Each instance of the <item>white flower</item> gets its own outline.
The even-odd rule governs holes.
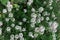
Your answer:
[[[12,39],[14,39],[14,34],[11,34],[10,37]]]
[[[36,27],[34,31],[37,32],[39,32],[39,27]]]
[[[19,37],[22,38],[23,38],[23,33],[19,33]]]
[[[41,18],[38,18],[37,21],[37,23],[41,23]]]
[[[31,4],[31,2],[27,2],[27,5],[30,6]]]
[[[36,20],[36,18],[32,18],[31,21],[33,24]]]
[[[58,27],[58,23],[55,21],[53,22],[49,22],[49,25],[52,31],[55,32],[58,30],[56,28]]]
[[[22,22],[19,22],[19,25],[22,25]]]
[[[8,22],[9,20],[9,18],[5,18],[5,21]]]
[[[44,17],[41,17],[40,20],[43,21],[44,19]]]
[[[34,38],[34,37],[32,32],[29,32],[28,35],[29,36],[33,38]]]
[[[44,34],[45,28],[44,26],[40,26],[39,29],[40,34]]]
[[[16,25],[13,23],[12,22],[11,27],[14,27]]]
[[[7,10],[5,9],[3,9],[3,13],[7,13]]]
[[[51,18],[48,17],[46,17],[46,21],[47,21]]]
[[[14,22],[15,22],[15,18],[11,18],[11,21]]]
[[[23,28],[22,31],[26,31],[26,28]]]
[[[35,12],[35,9],[33,8],[30,10],[33,12]]]
[[[19,39],[21,40],[26,40],[23,38],[23,37]]]
[[[25,14],[27,11],[27,9],[24,9]]]
[[[48,7],[52,10],[54,8],[52,7]]]
[[[15,36],[15,39],[18,39],[19,37],[19,35],[17,33]]]
[[[2,35],[2,28],[0,28],[0,35]]]
[[[0,26],[4,25],[3,24],[2,20],[1,22],[0,20]]]
[[[8,26],[6,29],[7,32],[10,32],[11,30],[10,26],[9,28]]]
[[[8,11],[11,12],[11,11],[13,7],[10,2],[11,1],[8,1],[7,6]]]
[[[44,15],[42,16],[49,16],[51,14],[46,11],[45,10],[42,14]]]
[[[45,8],[41,7],[37,10],[41,13],[43,11],[45,10],[43,9]]]
[[[48,2],[44,1],[43,4],[46,4]]]
[[[53,19],[55,16],[54,11],[52,14]]]
[[[31,23],[30,25],[31,27],[35,27],[35,23]]]
[[[37,14],[33,13],[32,12],[31,17],[36,18],[37,16]]]
[[[30,0],[26,3],[30,6],[33,2],[33,0]]]
[[[17,30],[21,30],[22,29],[21,26],[16,25],[15,28]]]
[[[23,22],[26,22],[27,19],[25,18],[23,18]]]
[[[33,3],[33,0],[29,0],[30,3]]]
[[[13,13],[9,13],[8,17],[9,15],[9,17],[13,17]]]
[[[39,36],[38,35],[36,32],[34,35],[35,38]]]

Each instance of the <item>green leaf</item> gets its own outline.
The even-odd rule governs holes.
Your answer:
[[[0,0],[3,5],[6,5],[8,1],[9,0]]]

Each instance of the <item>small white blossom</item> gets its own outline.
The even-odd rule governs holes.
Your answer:
[[[14,34],[11,34],[10,37],[12,39],[14,39]]]
[[[6,29],[7,32],[10,32],[11,30],[10,26],[9,28],[8,26]]]
[[[35,12],[35,9],[33,8],[30,10],[33,12]]]
[[[40,34],[44,34],[45,28],[44,26],[40,26],[39,29]]]
[[[27,3],[27,5],[29,5],[30,6],[33,2],[33,0],[29,0]]]
[[[26,28],[23,28],[22,31],[26,31]]]
[[[13,7],[10,2],[11,1],[8,1],[7,6],[8,11],[11,12]]]
[[[9,15],[9,17],[13,17],[13,13],[9,13],[8,17]]]
[[[19,35],[17,33],[15,36],[15,39],[18,39],[19,37]]]
[[[38,35],[36,32],[34,35],[35,39]]]
[[[54,22],[49,22],[49,25],[50,27],[53,32],[56,32],[58,30],[56,28],[58,27],[58,23],[56,21]]]
[[[15,22],[15,18],[11,18],[11,21],[14,22]]]
[[[27,19],[25,18],[23,18],[23,22],[26,22]]]
[[[34,31],[37,32],[39,32],[39,27],[36,27]]]
[[[9,20],[9,18],[5,18],[5,21],[8,22]]]
[[[31,21],[32,23],[36,22],[36,18],[32,18]]]
[[[33,13],[32,12],[31,17],[36,18],[37,16],[37,14]]]
[[[37,10],[41,13],[43,11],[45,10],[43,9],[45,8],[41,7]]]
[[[19,25],[22,25],[22,22],[19,22]]]
[[[34,38],[34,37],[32,32],[29,32],[28,35],[29,36],[33,38]]]
[[[23,38],[23,37],[19,39],[21,40],[26,40]]]
[[[52,10],[54,8],[52,7],[48,7]]]
[[[23,38],[23,33],[19,33],[19,37],[22,38]]]
[[[17,30],[21,30],[21,26],[16,25],[15,28]]]
[[[27,11],[27,9],[24,9],[25,14]]]
[[[44,17],[41,17],[40,20],[43,21],[44,19]]]
[[[3,13],[7,13],[7,10],[5,9],[3,9]]]
[[[50,18],[48,17],[46,17],[46,21],[50,20]]]
[[[30,25],[31,27],[35,27],[35,23],[31,23]]]
[[[14,27],[16,25],[13,23],[12,22],[11,27]]]

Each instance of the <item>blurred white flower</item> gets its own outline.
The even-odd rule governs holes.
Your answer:
[[[23,36],[22,38],[19,39],[21,40],[25,40]]]
[[[19,37],[19,35],[17,33],[15,36],[15,39],[18,39]]]
[[[32,12],[31,17],[36,18],[37,16],[37,14],[33,13]]]
[[[41,6],[38,10],[40,13],[44,11],[44,8],[42,7]]]
[[[44,26],[40,26],[39,29],[40,34],[44,34],[45,28]]]
[[[14,39],[14,34],[11,34],[10,37],[12,39]]]
[[[33,38],[34,38],[34,36],[32,32],[29,32],[28,35],[29,36]]]
[[[27,5],[30,6],[33,2],[33,0],[28,0]]]
[[[26,28],[23,28],[22,31],[25,32],[26,30]]]
[[[22,22],[19,22],[19,25],[22,25]]]
[[[8,11],[11,12],[13,7],[11,3],[9,2],[11,1],[8,1],[7,6]]]
[[[41,15],[40,20],[43,21],[44,19],[43,15],[42,17]]]
[[[58,27],[58,23],[55,21],[53,22],[49,22],[49,25],[52,31],[55,32],[58,30],[56,28]]]
[[[37,11],[33,8],[30,10],[33,12]]]
[[[6,29],[7,32],[10,32],[11,30],[10,26],[9,28],[8,26]]]
[[[27,19],[25,18],[23,18],[23,22],[26,22]]]
[[[9,13],[8,17],[9,15],[9,17],[13,17],[13,13]]]
[[[14,27],[16,25],[13,23],[12,22],[11,27]]]
[[[5,18],[5,21],[8,22],[9,20],[9,18]]]
[[[24,9],[25,14],[27,11],[27,9]]]
[[[15,22],[15,18],[11,18],[11,21],[14,22]]]
[[[46,21],[50,20],[50,18],[48,17],[46,17]]]
[[[7,10],[5,9],[3,9],[3,13],[7,13]]]
[[[21,30],[22,29],[21,26],[16,25],[15,28],[17,30]]]
[[[19,33],[19,37],[22,38],[23,38],[23,33]]]
[[[39,36],[38,35],[36,32],[34,35],[35,38]]]
[[[39,27],[36,27],[34,31],[37,32],[39,32]]]

